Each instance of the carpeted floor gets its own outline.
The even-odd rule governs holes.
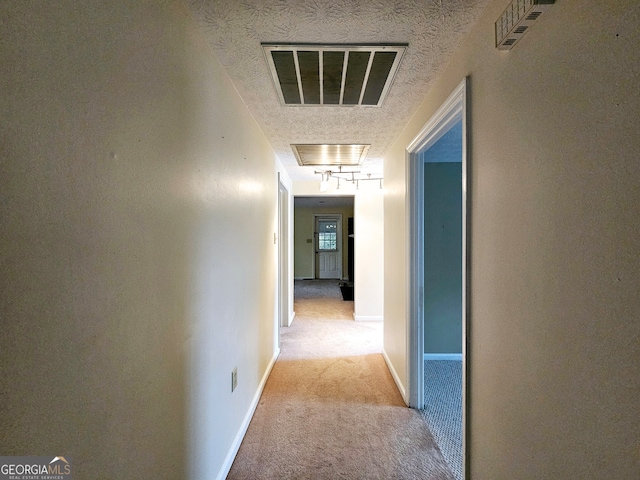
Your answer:
[[[314,280],[296,280],[294,283],[294,300],[298,305],[306,303],[299,301],[303,300],[316,300],[321,298],[342,299],[341,293],[339,287],[340,281],[331,279],[330,280],[316,279]],[[353,310],[353,302],[350,302],[350,306]]]
[[[343,302],[336,282],[322,282],[318,285],[296,281],[295,304],[296,317],[292,326],[281,330],[281,353],[268,380],[252,421],[227,479],[439,479],[454,480],[453,475],[420,414],[405,406],[381,354],[382,322],[353,322],[353,302]]]
[[[462,435],[462,361],[439,361],[429,360],[424,362],[424,374],[425,408],[421,412],[427,423],[445,459],[451,468],[457,480],[463,480]]]

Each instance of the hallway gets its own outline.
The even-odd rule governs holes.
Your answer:
[[[419,392],[411,308],[424,299],[412,278],[411,236],[421,228],[411,215],[416,182],[406,153],[426,147],[424,134],[437,124],[457,85],[468,81],[463,139],[467,147],[468,260],[464,355],[464,471],[466,480],[639,479],[640,397],[640,134],[640,3],[636,0],[534,2],[548,9],[509,52],[495,47],[496,24],[512,0],[364,1],[190,0],[82,2],[0,1],[0,203],[0,320],[0,445],[4,458],[39,454],[71,460],[74,478],[222,480],[231,472],[233,478],[439,478],[449,478],[431,438],[404,403]],[[381,107],[282,104],[265,44],[375,46],[386,41],[408,46]],[[296,234],[295,198],[317,196],[327,214],[334,196],[353,196],[355,305],[356,323],[341,299],[322,299],[319,311],[335,313],[316,318],[312,301],[294,301],[294,278],[313,278],[315,273],[295,272],[296,252],[314,252],[314,228]],[[370,146],[357,170],[383,180],[354,185],[325,173],[343,164],[332,154],[326,166],[299,164],[293,146]],[[375,65],[360,54],[360,73]]]
[[[281,352],[268,380],[252,421],[229,474],[228,479],[342,478],[357,479],[453,479],[451,473],[419,413],[405,407],[381,354],[382,322],[353,322],[353,302],[342,301],[337,281],[320,281],[306,280],[295,283],[295,319],[292,326],[281,330]]]

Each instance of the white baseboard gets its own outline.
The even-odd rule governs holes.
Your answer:
[[[458,361],[462,361],[462,353],[424,353],[424,360],[443,360]]]
[[[384,359],[395,383],[400,392],[403,399],[406,405],[409,405],[408,398],[407,400],[406,390],[399,377],[388,356],[386,352],[383,347],[382,354]]]
[[[354,312],[354,320],[357,321],[374,321],[379,322],[383,321],[383,316],[368,316],[356,315]]]
[[[238,432],[221,468],[216,478],[218,480],[224,480],[227,476],[231,468],[238,451],[246,433],[251,420],[254,414],[263,391],[264,387],[274,365],[280,353],[280,349],[278,347],[265,372],[247,412]]]
[[[294,280],[312,280],[315,278],[313,277],[294,277]]]
[[[291,313],[289,317],[288,326],[291,326],[296,315],[295,311],[291,312]]]

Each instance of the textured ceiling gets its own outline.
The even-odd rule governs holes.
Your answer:
[[[294,180],[317,179],[313,167],[299,167],[290,146],[295,143],[370,144],[369,152],[360,170],[365,173],[382,173],[382,157],[397,137],[426,95],[431,84],[487,4],[487,0],[200,0],[191,0],[191,9],[210,46],[227,72],[244,101],[268,138],[276,153]],[[408,43],[408,47],[384,104],[380,107],[295,107],[280,105],[260,42],[349,44]]]

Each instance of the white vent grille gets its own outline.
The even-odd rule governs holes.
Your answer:
[[[496,48],[503,50],[511,49],[524,35],[537,19],[554,4],[555,0],[513,0],[504,11],[495,24],[496,42]]]
[[[306,45],[262,44],[267,62],[280,100],[283,105],[304,106],[382,106],[407,45],[350,46],[346,45]]]

